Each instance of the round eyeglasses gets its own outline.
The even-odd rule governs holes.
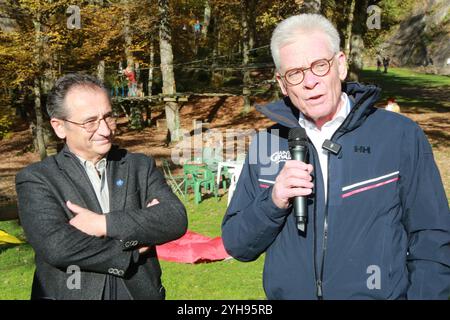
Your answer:
[[[330,59],[321,59],[313,62],[310,67],[306,68],[296,68],[288,70],[284,75],[285,76],[280,75],[280,77],[285,79],[285,80],[289,85],[294,86],[300,84],[304,79],[306,70],[310,70],[315,75],[321,77],[327,75],[330,70],[334,56]]]
[[[104,120],[110,130],[114,130],[116,127],[116,118],[111,114],[107,114],[102,117],[102,118],[94,120],[90,120],[82,123],[75,122],[67,119],[62,119],[65,121],[79,126],[83,128],[89,133],[91,133],[97,131],[99,127],[102,120]]]

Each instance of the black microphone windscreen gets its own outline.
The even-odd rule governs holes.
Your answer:
[[[295,128],[291,128],[289,131],[288,138],[288,142],[289,148],[291,148],[297,146],[307,146],[307,135],[305,129],[301,127],[297,127]]]

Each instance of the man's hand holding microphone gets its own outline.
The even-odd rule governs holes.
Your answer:
[[[313,170],[313,166],[306,163],[307,153],[307,139],[305,130],[302,128],[294,128],[290,130],[288,141],[292,160],[287,161],[277,177],[272,192],[272,199],[275,205],[281,209],[287,209],[293,201],[294,214],[296,216],[298,231],[305,232],[307,220],[307,215],[306,196],[310,195],[314,186],[311,174]]]

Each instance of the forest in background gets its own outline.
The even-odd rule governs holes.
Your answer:
[[[341,46],[349,58],[349,80],[357,80],[365,58],[375,57],[391,28],[398,25],[413,8],[414,1],[388,0],[379,1],[365,0],[260,0],[88,0],[0,0],[1,26],[0,57],[0,139],[19,121],[29,122],[35,141],[34,145],[42,159],[47,155],[47,148],[52,140],[45,110],[46,95],[56,79],[62,74],[79,71],[94,74],[105,82],[114,95],[128,95],[130,88],[123,70],[130,70],[136,75],[138,96],[164,96],[168,99],[144,100],[144,104],[129,104],[123,99],[117,112],[126,112],[132,127],[139,130],[147,125],[144,109],[161,100],[169,129],[168,140],[175,141],[179,139],[179,105],[176,100],[180,93],[194,93],[235,94],[244,96],[243,113],[250,111],[251,96],[271,89],[276,98],[277,86],[272,86],[274,71],[269,46],[271,33],[278,22],[294,14],[306,12],[323,14],[337,26],[341,36]]]

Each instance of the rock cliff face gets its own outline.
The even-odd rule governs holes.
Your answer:
[[[393,29],[391,35],[384,44],[382,50],[384,56],[390,56],[393,65],[400,66],[418,67],[427,72],[450,75],[450,1],[446,0],[420,0],[414,5],[415,9],[409,14],[405,18],[400,24]]]

